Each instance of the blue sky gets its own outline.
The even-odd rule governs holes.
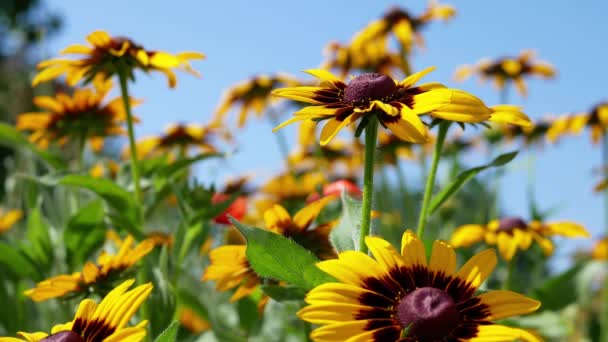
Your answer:
[[[406,6],[414,13],[421,13],[426,5],[425,1],[246,1],[176,1],[110,0],[104,1],[48,0],[45,7],[64,14],[64,28],[59,36],[48,42],[42,57],[53,57],[66,45],[84,42],[85,35],[96,29],[103,29],[114,35],[127,35],[148,48],[176,52],[190,50],[204,52],[208,58],[193,65],[204,75],[200,80],[181,72],[176,90],[168,90],[165,79],[160,75],[140,74],[131,94],[146,101],[136,110],[144,123],[136,128],[139,136],[157,133],[168,123],[178,121],[203,123],[208,121],[217,105],[224,89],[257,73],[285,72],[299,76],[301,70],[318,66],[323,59],[322,48],[331,40],[346,41],[368,22],[380,16],[392,5]],[[437,81],[473,92],[490,104],[498,103],[498,93],[487,85],[482,87],[475,78],[464,83],[455,83],[451,76],[458,65],[477,62],[480,58],[517,54],[523,49],[536,49],[539,57],[554,64],[560,73],[554,81],[532,80],[528,82],[530,95],[524,99],[511,92],[510,102],[522,105],[531,118],[540,118],[546,114],[586,111],[598,102],[608,99],[605,82],[608,78],[605,37],[608,27],[605,15],[608,5],[604,0],[587,1],[576,5],[570,1],[452,1],[459,14],[449,23],[433,23],[424,32],[426,49],[415,54],[412,64],[415,71],[434,64],[438,69],[425,79]],[[536,159],[537,198],[542,207],[560,206],[561,210],[551,219],[579,221],[597,236],[604,226],[602,196],[592,193],[592,186],[599,177],[592,177],[591,169],[601,165],[600,147],[591,145],[587,134],[580,137],[567,138],[557,145],[532,151]],[[220,169],[224,174],[234,175],[251,169],[264,178],[281,167],[280,157],[268,121],[254,121],[237,134],[241,145],[237,155]],[[522,154],[511,164],[509,173],[502,183],[504,206],[514,215],[528,216],[525,188],[527,179],[526,154]]]

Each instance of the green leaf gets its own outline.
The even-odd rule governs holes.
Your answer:
[[[249,297],[245,297],[237,302],[237,310],[239,318],[239,324],[247,336],[252,336],[256,335],[259,331],[261,327],[263,318],[260,314],[256,302]]]
[[[24,135],[13,126],[5,123],[0,123],[0,144],[16,148],[22,147],[28,149],[41,159],[56,169],[66,169],[66,164],[59,157],[39,148],[28,140]]]
[[[469,181],[479,173],[484,170],[493,167],[501,166],[506,164],[515,158],[518,152],[516,151],[503,154],[494,159],[491,163],[466,170],[460,173],[455,180],[443,189],[431,199],[429,215],[435,211],[447,200],[459,190]]]
[[[49,233],[49,227],[43,219],[39,208],[37,207],[31,210],[27,218],[27,238],[29,242],[26,246],[21,249],[33,260],[39,265],[41,269],[46,269],[50,267],[53,261],[53,250]]]
[[[296,300],[297,301],[303,300],[307,292],[303,288],[291,285],[284,286],[278,285],[262,285],[261,288],[264,293],[279,302],[284,301]]]
[[[0,241],[0,264],[6,267],[13,274],[27,279],[38,280],[41,278],[41,274],[37,269],[34,263],[17,249],[5,243]]]
[[[533,293],[536,298],[542,302],[541,310],[560,310],[572,303],[577,301],[576,280],[581,269],[583,269],[584,263],[580,263],[575,265],[568,270],[556,276],[552,277],[547,280],[539,287],[534,290]]]
[[[178,321],[173,321],[155,340],[155,342],[174,342],[177,340],[177,336],[178,330],[180,325]]]
[[[231,218],[231,221],[247,240],[247,246],[246,255],[251,266],[258,275],[285,281],[289,283],[300,287],[306,290],[309,290],[319,285],[329,282],[335,282],[335,279],[317,268],[315,264],[319,261],[312,253],[296,243],[292,240],[263,229],[246,226]]]
[[[173,318],[176,310],[176,296],[172,287],[165,274],[162,273],[159,267],[154,267],[152,270],[152,277],[154,286],[154,290],[148,299],[146,304],[150,310],[149,318],[149,329],[152,335],[160,334],[159,337],[167,331],[161,332],[163,328],[169,324]],[[153,266],[149,265],[149,259],[148,262],[148,269]],[[165,249],[163,253],[167,253]],[[169,340],[174,342],[174,339]]]
[[[361,223],[361,210],[362,206],[361,202],[348,196],[343,190],[341,195],[342,211],[339,222],[329,235],[330,240],[335,249],[339,252],[349,250],[358,250],[359,246],[359,234]]]
[[[105,211],[103,201],[99,200],[95,200],[88,203],[72,216],[67,224],[64,234],[64,240],[67,251],[67,259],[69,264],[73,269],[82,264],[102,245],[105,239],[106,229],[106,225],[104,221]]]
[[[159,171],[159,175],[162,177],[170,178],[170,177],[197,162],[214,157],[219,157],[223,155],[219,153],[203,153],[195,156],[191,158],[184,158],[174,162],[166,166]]]
[[[113,208],[115,212],[109,215],[115,224],[117,229],[125,229],[138,238],[142,237],[139,228],[139,213],[140,209],[132,194],[109,179],[97,178],[84,175],[72,175],[63,176],[57,184],[69,186],[74,186],[90,190],[98,195],[105,200],[109,207]]]

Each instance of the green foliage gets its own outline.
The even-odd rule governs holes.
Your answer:
[[[105,216],[105,209],[102,200],[95,200],[88,203],[78,210],[70,219],[64,232],[64,241],[66,248],[66,258],[71,269],[75,269],[89,259],[104,242],[107,228],[104,220]]]
[[[447,200],[459,190],[469,181],[479,173],[484,170],[493,167],[501,166],[506,164],[515,158],[518,152],[514,150],[514,152],[505,153],[495,158],[491,163],[481,166],[472,168],[462,172],[454,180],[431,199],[430,210],[428,211],[432,214],[436,210]]]
[[[153,341],[158,342],[173,342],[177,341],[177,337],[178,331],[180,325],[178,321],[174,321]]]
[[[14,276],[28,279],[37,280],[41,280],[41,274],[37,268],[35,262],[28,257],[21,249],[18,249],[4,242],[0,241],[0,264]]]
[[[359,233],[361,225],[361,210],[362,206],[361,201],[352,198],[343,191],[341,195],[342,211],[338,225],[330,232],[330,240],[336,250],[339,252],[347,250],[358,250],[359,246]]]
[[[333,278],[322,271],[315,265],[319,260],[311,253],[293,241],[280,235],[259,228],[249,227],[234,220],[232,222],[247,240],[247,248],[246,255],[251,266],[259,276],[282,280],[307,290],[309,290],[324,283],[335,281]]]
[[[67,164],[57,156],[46,150],[39,149],[37,146],[32,143],[19,131],[14,126],[3,123],[0,123],[0,144],[16,148],[23,148],[30,151],[44,162],[56,169],[65,169]]]

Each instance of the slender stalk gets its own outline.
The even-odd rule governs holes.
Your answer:
[[[292,171],[291,164],[289,160],[289,149],[287,139],[285,135],[283,130],[279,130],[274,132],[279,150],[284,161],[287,169],[290,173]],[[280,123],[274,111],[268,110],[267,116],[274,129]]]
[[[515,265],[515,260],[517,256],[515,254],[511,260],[507,262],[507,275],[503,284],[503,290],[509,290],[511,289],[512,281]]]
[[[431,168],[427,177],[421,210],[420,211],[417,230],[417,234],[420,239],[423,238],[425,227],[428,221],[428,214],[429,206],[434,187],[438,164],[440,159],[443,145],[451,122],[449,121],[442,121],[439,125],[439,130],[431,164]]]
[[[365,129],[365,142],[364,177],[363,183],[362,216],[359,243],[359,250],[364,253],[367,253],[368,249],[364,238],[370,234],[371,212],[372,208],[373,186],[374,160],[374,155],[376,147],[378,125],[378,121],[375,115],[371,115],[368,124]]]
[[[603,303],[600,314],[600,341],[608,341],[608,276],[605,276],[603,280],[604,282],[602,292]],[[608,164],[608,137],[605,133],[602,138],[603,139],[602,150],[602,167],[606,167]],[[604,231],[605,236],[608,236],[608,188],[604,192],[604,205],[605,233]]]
[[[131,170],[136,198],[138,202],[142,200],[142,194],[140,184],[140,176],[138,159],[133,124],[133,116],[131,110],[131,104],[129,98],[126,70],[122,67],[118,73],[120,84],[121,92],[123,103],[127,116],[127,123],[131,164]]]
[[[405,175],[405,171],[402,167],[398,159],[395,165],[395,170],[399,187],[399,191],[401,195],[401,199],[402,207],[406,216],[403,221],[404,223],[413,218],[414,214],[413,209],[413,205],[411,202],[409,190],[408,191]]]

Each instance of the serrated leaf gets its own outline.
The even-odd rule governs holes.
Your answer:
[[[329,238],[332,244],[337,251],[340,252],[348,250],[358,250],[359,246],[359,234],[361,223],[361,210],[362,206],[361,202],[348,196],[344,190],[341,194],[342,211],[339,222],[331,232]]]
[[[316,263],[319,261],[312,253],[296,243],[292,240],[263,229],[246,226],[231,218],[231,221],[247,240],[247,246],[246,255],[251,266],[258,275],[288,282],[290,284],[298,286],[306,290],[309,290],[319,285],[336,280],[316,267]]]
[[[430,205],[429,216],[435,211],[447,200],[459,190],[469,181],[479,173],[484,170],[493,167],[501,166],[506,164],[515,158],[518,152],[516,151],[503,154],[497,157],[490,163],[485,165],[472,168],[464,171],[459,174],[454,181],[453,181],[432,198]]]
[[[57,169],[66,169],[66,164],[59,157],[39,148],[28,140],[24,135],[13,126],[4,123],[0,123],[0,144],[17,148],[22,147],[31,151],[42,160],[49,164],[51,166]]]
[[[155,342],[175,342],[177,339],[177,335],[180,324],[178,321],[173,321],[155,340]]]

